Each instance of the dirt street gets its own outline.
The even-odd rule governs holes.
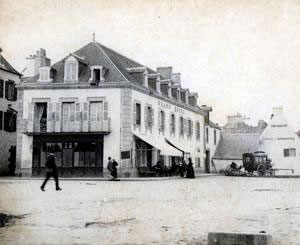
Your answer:
[[[45,193],[38,188],[43,180],[0,179],[0,212],[13,217],[5,227],[0,228],[0,238],[1,244],[206,244],[207,234],[210,231],[241,232],[257,232],[264,231],[272,235],[274,244],[300,244],[300,179],[258,178],[225,177],[215,176],[198,178],[193,180],[181,179],[150,181],[121,181],[117,182],[103,181],[61,181],[62,192],[56,192],[53,181],[48,182]]]

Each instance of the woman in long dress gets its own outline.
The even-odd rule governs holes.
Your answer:
[[[187,169],[186,178],[195,178],[193,164],[191,160],[191,158],[189,158],[188,161]]]

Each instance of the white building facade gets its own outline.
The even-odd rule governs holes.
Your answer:
[[[273,112],[271,116],[270,122],[260,137],[259,142],[259,149],[267,153],[272,160],[273,168],[280,170],[276,174],[293,174],[300,175],[300,142],[299,138],[296,133],[291,126],[287,121],[284,115],[284,111],[282,107],[273,108]]]
[[[18,87],[21,100],[18,107],[18,137],[17,172],[21,175],[38,175],[44,172],[46,158],[49,151],[54,149],[57,164],[61,173],[66,176],[84,175],[103,176],[107,175],[107,161],[108,157],[114,158],[119,164],[119,172],[121,176],[138,176],[140,168],[146,168],[150,169],[159,161],[167,167],[179,162],[182,157],[186,159],[191,156],[196,172],[203,172],[205,160],[205,110],[197,106],[197,94],[181,87],[180,74],[172,72],[172,67],[161,67],[154,71],[135,62],[95,42],[92,42],[51,66],[48,58],[44,55],[48,62],[40,62],[40,67],[28,68],[28,70],[38,70],[39,73],[28,79]]]

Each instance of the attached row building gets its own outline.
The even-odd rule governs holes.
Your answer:
[[[2,53],[2,49],[0,47],[0,174],[4,175],[8,174],[9,170],[9,165],[14,168],[16,161],[16,131],[17,109],[16,107],[17,93],[16,85],[19,84],[21,75],[18,71],[14,69],[12,65],[3,57]]]
[[[179,161],[182,156],[186,159],[191,156],[196,172],[209,171],[205,166],[206,153],[205,128],[207,124],[211,108],[206,106],[198,107],[197,102],[198,94],[181,87],[181,78],[179,73],[174,73],[172,67],[160,67],[154,71],[94,41],[71,54],[51,66],[45,50],[40,49],[36,55],[30,56],[29,61],[35,67],[29,67],[28,70],[35,71],[35,75],[25,80],[18,88],[19,99],[18,106],[18,114],[17,173],[23,175],[38,175],[43,173],[48,152],[53,149],[56,155],[57,163],[62,175],[91,175],[102,176],[107,174],[107,160],[109,156],[118,160],[120,176],[137,176],[140,169],[153,167],[159,160],[168,166]]]

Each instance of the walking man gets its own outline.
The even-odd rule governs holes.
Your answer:
[[[46,163],[46,176],[44,181],[40,188],[41,188],[42,191],[45,191],[45,189],[44,189],[47,182],[50,178],[51,177],[53,177],[55,181],[56,191],[58,191],[62,190],[59,186],[58,176],[56,163],[55,162],[55,156],[53,150],[50,150],[50,152],[47,158]]]

